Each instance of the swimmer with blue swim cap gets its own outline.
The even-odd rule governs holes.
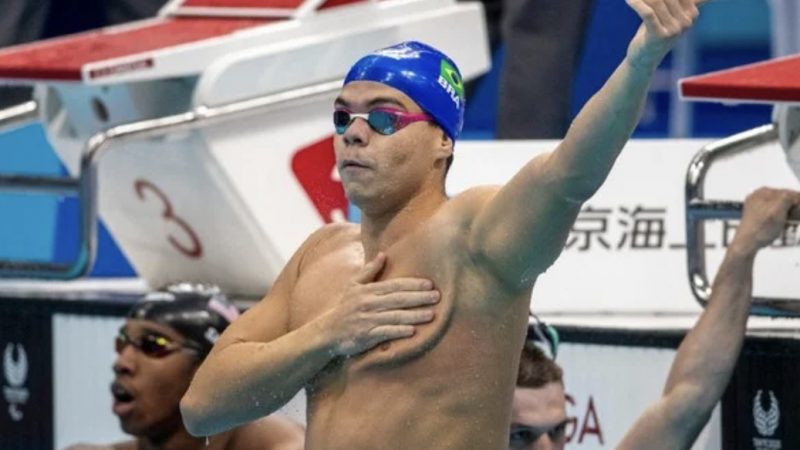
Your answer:
[[[357,81],[370,81],[384,84],[402,92],[419,105],[445,132],[454,142],[458,139],[464,122],[465,101],[463,80],[456,65],[448,56],[436,49],[420,42],[412,41],[403,43],[374,52],[362,58],[352,66],[344,81],[344,86]],[[343,116],[334,117],[337,133],[342,134],[349,121],[345,121]]]
[[[445,174],[452,162],[452,148],[463,128],[465,106],[464,83],[457,65],[444,53],[424,43],[411,41],[378,50],[363,57],[354,64],[345,77],[342,94],[337,100],[333,116],[335,132],[346,140],[359,139],[359,133],[347,133],[355,118],[362,118],[372,131],[382,136],[390,136],[417,122],[425,122],[436,125],[450,141],[450,154],[443,159]],[[354,86],[366,84],[380,84],[400,93],[397,104],[388,103],[371,105],[356,111],[348,96]],[[356,160],[351,160],[339,167],[341,176],[348,176],[351,166],[361,164]]]
[[[441,51],[420,42],[402,43],[370,53],[354,62],[332,107],[336,167],[348,199],[362,209],[361,224],[338,223],[325,225],[310,235],[290,259],[265,297],[225,331],[198,371],[181,404],[188,430],[195,435],[212,434],[278,410],[302,389],[308,394],[306,450],[499,450],[507,448],[513,391],[534,282],[559,256],[582,205],[601,186],[637,121],[650,80],[660,60],[686,25],[671,27],[662,35],[662,13],[691,14],[694,0],[647,0],[660,5],[654,17],[649,10],[639,12],[646,20],[617,71],[577,118],[565,139],[550,153],[532,158],[503,186],[477,186],[451,196],[445,191],[445,178],[455,141],[459,139],[465,106],[463,82],[455,62]],[[494,155],[486,154],[486,168],[491,171]]]
[[[221,334],[239,315],[238,309],[216,285],[191,283],[175,283],[150,293],[133,305],[115,339],[116,359],[113,364],[114,380],[111,385],[113,401],[112,409],[125,433],[132,435],[135,439],[106,446],[73,445],[67,450],[110,449],[118,450],[171,449],[224,449],[229,450],[259,448],[274,450],[301,450],[303,446],[303,428],[287,418],[271,416],[210,438],[206,445],[206,439],[190,436],[183,425],[178,405],[195,371]]]

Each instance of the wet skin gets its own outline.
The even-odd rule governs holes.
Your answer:
[[[341,177],[348,195],[376,223],[405,220],[407,224],[400,233],[383,232],[377,246],[387,257],[387,265],[378,278],[417,277],[431,279],[441,294],[432,322],[417,326],[413,337],[386,342],[353,358],[333,360],[309,385],[307,447],[313,449],[430,448],[505,449],[516,368],[525,328],[530,289],[510,290],[483,267],[470,252],[467,237],[478,206],[494,193],[494,188],[473,190],[452,199],[445,199],[440,187],[442,172],[437,170],[446,158],[435,151],[442,130],[427,123],[414,123],[391,136],[379,136],[361,119],[354,121],[344,135],[336,138],[336,151]],[[348,281],[374,255],[365,231],[350,225],[329,226],[305,252],[289,300],[289,330],[300,328],[336,304]],[[373,83],[354,83],[345,87],[340,97],[355,113],[384,106],[418,113],[418,107],[406,96],[391,88]]]

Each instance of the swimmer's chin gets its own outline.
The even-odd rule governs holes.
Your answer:
[[[382,203],[383,199],[374,195],[370,195],[365,188],[365,184],[361,183],[356,183],[352,182],[349,187],[345,184],[345,190],[346,196],[350,203],[362,210],[369,210],[374,209],[375,206]]]

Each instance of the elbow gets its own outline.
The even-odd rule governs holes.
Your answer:
[[[192,393],[190,389],[182,398],[179,406],[184,426],[189,434],[196,437],[210,436],[217,433],[213,428],[208,412],[209,410],[198,397]]]
[[[600,188],[604,183],[612,166],[604,164],[600,161],[595,161],[590,167],[577,167],[573,164],[557,159],[548,162],[547,171],[550,175],[545,184],[553,195],[568,203],[582,204],[589,200]]]
[[[722,390],[717,389],[691,383],[683,383],[674,387],[671,392],[667,393],[669,408],[674,422],[679,423],[687,429],[702,429],[722,395]]]
[[[602,185],[604,179],[599,182],[584,176],[582,179],[575,180],[571,183],[567,183],[567,188],[562,193],[562,197],[567,201],[571,203],[582,204],[589,200],[599,189]]]

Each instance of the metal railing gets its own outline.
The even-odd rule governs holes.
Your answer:
[[[21,127],[34,122],[38,120],[38,111],[39,113],[37,102],[31,100],[27,102],[4,109],[0,111],[0,132],[6,131],[12,129]]]
[[[201,105],[188,112],[115,126],[92,136],[87,142],[81,155],[79,174],[75,177],[32,176],[15,174],[0,174],[0,191],[11,191],[31,193],[46,193],[58,195],[73,195],[79,198],[80,207],[78,255],[70,262],[63,263],[11,260],[0,259],[0,278],[29,278],[72,279],[86,275],[92,268],[96,254],[98,184],[97,173],[99,162],[112,143],[157,136],[173,132],[180,132],[263,112],[290,102],[313,100],[317,97],[328,95],[341,87],[341,80],[332,80],[281,92],[228,103],[212,107]],[[0,129],[28,122],[37,115],[35,102],[31,107],[28,103],[0,111]]]
[[[688,168],[686,177],[685,194],[688,275],[692,293],[700,304],[705,307],[711,296],[711,286],[707,274],[705,253],[706,247],[704,220],[741,218],[743,202],[710,200],[704,198],[704,185],[706,176],[713,163],[719,160],[753,150],[760,146],[778,140],[778,128],[776,124],[767,124],[706,145],[695,155]],[[800,301],[793,299],[753,296],[752,314],[776,316],[800,316]]]

